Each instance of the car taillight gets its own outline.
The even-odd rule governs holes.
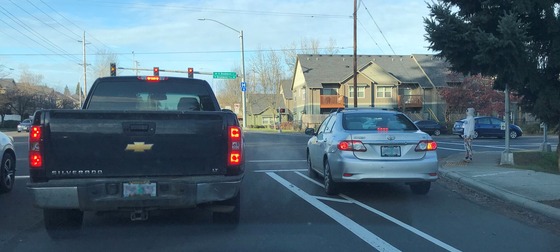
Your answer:
[[[32,126],[30,130],[29,141],[29,166],[32,168],[41,168],[43,165],[42,141],[42,127],[40,126]]]
[[[355,151],[364,152],[367,150],[365,146],[361,141],[353,140],[343,140],[345,141],[341,141],[337,146],[338,149],[342,151]]]
[[[241,128],[237,126],[229,126],[228,129],[228,152],[227,165],[230,166],[237,166],[241,164],[242,162],[242,153],[243,149],[242,142],[242,137]]]
[[[417,145],[415,149],[415,151],[432,151],[437,149],[437,144],[435,141],[431,140],[421,140]]]

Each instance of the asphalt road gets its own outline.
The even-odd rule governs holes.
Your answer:
[[[25,187],[27,170],[26,134],[16,134],[18,165],[16,187],[11,193],[0,195],[0,251],[376,251],[560,251],[560,234],[517,220],[471,200],[437,181],[428,195],[421,196],[412,194],[407,186],[399,184],[368,185],[358,184],[345,186],[340,195],[333,197],[326,196],[319,180],[307,177],[305,162],[305,147],[308,137],[294,134],[264,134],[251,132],[246,134],[247,171],[242,190],[241,224],[235,230],[212,224],[210,214],[203,210],[161,211],[152,213],[149,220],[141,222],[130,222],[127,213],[115,213],[100,215],[89,212],[85,214],[84,225],[80,234],[70,239],[58,240],[50,239],[43,227],[41,210],[32,207],[32,199]],[[439,145],[438,156],[443,157],[462,150],[462,140],[455,136],[436,136]],[[503,139],[477,139],[474,144],[475,151],[503,149]],[[512,148],[537,149],[542,139],[538,137],[523,137],[512,141]],[[557,138],[550,141],[557,144]]]

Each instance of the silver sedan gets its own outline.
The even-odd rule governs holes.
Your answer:
[[[307,145],[307,160],[309,173],[313,178],[319,174],[323,176],[326,193],[330,195],[337,194],[341,183],[350,182],[400,182],[407,183],[415,194],[427,194],[432,182],[438,179],[438,173],[437,143],[427,134],[419,130],[407,116],[399,112],[393,111],[370,109],[346,109],[331,114],[323,121],[317,131],[312,128],[306,129],[306,134],[311,135]]]

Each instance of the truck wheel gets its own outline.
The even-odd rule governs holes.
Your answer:
[[[241,192],[239,191],[237,195],[233,198],[223,201],[216,204],[227,206],[232,206],[235,208],[230,212],[214,212],[212,213],[213,221],[214,223],[219,224],[223,224],[235,226],[239,223],[240,217],[240,196]]]
[[[424,195],[428,193],[430,189],[431,185],[431,182],[417,182],[415,183],[411,183],[410,186],[411,191],[415,194],[422,195]]]
[[[7,152],[3,154],[2,162],[0,165],[0,193],[3,193],[10,192],[13,188],[15,180],[15,160],[12,154]]]
[[[83,218],[83,211],[76,209],[44,209],[43,211],[45,228],[50,237],[54,239],[69,238],[77,235],[82,226]]]

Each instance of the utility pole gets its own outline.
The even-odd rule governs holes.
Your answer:
[[[83,33],[83,39],[80,41],[77,42],[82,42],[83,50],[83,63],[84,87],[84,96],[87,96],[87,71],[86,52],[86,44],[90,44],[88,43],[86,43],[85,34],[85,30]]]
[[[357,91],[357,0],[354,0],[354,4],[353,25],[353,52],[354,56],[353,61],[353,85],[354,107],[358,107],[357,96],[358,92]]]

